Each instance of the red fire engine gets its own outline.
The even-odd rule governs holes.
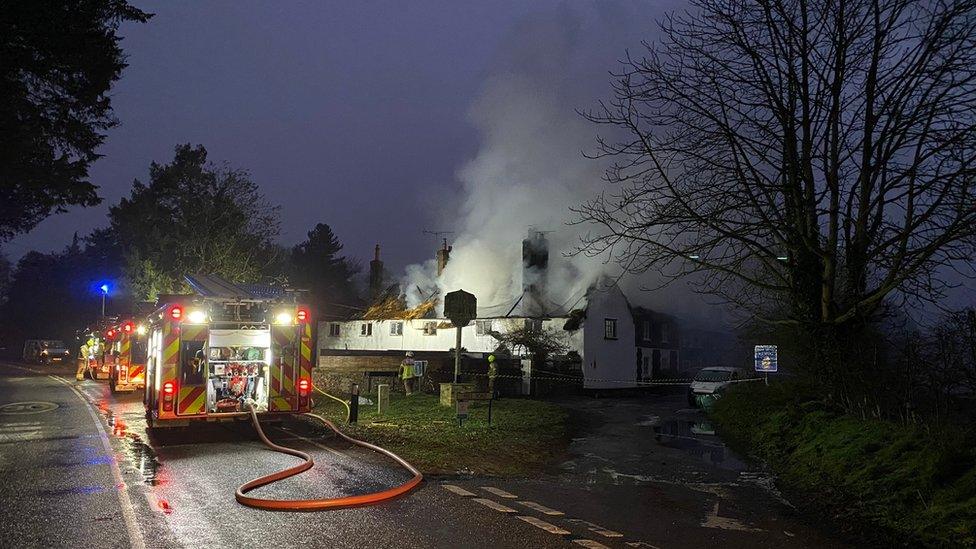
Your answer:
[[[145,388],[145,374],[147,355],[147,344],[148,330],[144,324],[137,324],[135,319],[128,319],[110,327],[106,333],[106,351],[104,355],[104,361],[109,369],[109,383],[111,392],[132,391]]]
[[[287,297],[260,298],[217,277],[186,277],[199,295],[163,296],[148,323],[148,353],[144,399],[149,425],[155,427],[186,425],[192,420],[220,420],[247,416],[252,405],[259,414],[270,416],[305,413],[311,410],[312,328],[308,308]]]

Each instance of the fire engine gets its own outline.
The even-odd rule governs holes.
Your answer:
[[[309,309],[287,293],[271,297],[213,276],[187,276],[187,281],[195,291],[196,295],[162,296],[147,323],[148,352],[144,398],[149,427],[162,427],[186,425],[195,420],[214,421],[247,417],[252,405],[261,416],[271,418],[308,412],[311,408],[312,330]]]
[[[104,354],[103,362],[109,368],[109,385],[112,393],[124,391],[134,391],[145,387],[145,374],[147,355],[147,327],[143,324],[137,324],[136,319],[127,319],[109,328],[106,333],[106,350]]]

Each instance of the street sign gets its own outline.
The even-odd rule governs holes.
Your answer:
[[[424,360],[413,360],[413,373],[415,377],[420,377],[424,376],[428,363],[428,361]]]
[[[461,290],[457,290],[446,294],[444,298],[444,313],[447,318],[450,319],[455,327],[464,327],[477,317],[477,298],[472,294]]]
[[[755,364],[755,371],[765,373],[775,373],[778,369],[777,346],[773,345],[756,345],[754,354]]]

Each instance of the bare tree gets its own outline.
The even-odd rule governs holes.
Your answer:
[[[664,19],[660,44],[647,44],[642,57],[626,56],[621,73],[613,75],[613,98],[583,115],[612,129],[599,143],[598,157],[612,160],[605,178],[616,188],[577,208],[580,222],[598,227],[584,242],[584,253],[610,253],[630,271],[659,270],[671,278],[696,274],[702,290],[722,297],[770,324],[836,331],[859,325],[892,299],[938,300],[947,286],[946,271],[963,266],[976,251],[976,198],[974,192],[976,17],[973,1],[929,0],[693,0],[695,11]]]

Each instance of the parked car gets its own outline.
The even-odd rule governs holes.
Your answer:
[[[719,396],[726,388],[736,381],[747,378],[748,374],[746,370],[736,367],[708,367],[700,370],[696,373],[689,388],[687,397],[689,405],[694,407],[699,406],[703,398]]]
[[[23,352],[23,361],[30,363],[37,363],[48,364],[66,362],[70,361],[70,351],[61,340],[26,340]]]

